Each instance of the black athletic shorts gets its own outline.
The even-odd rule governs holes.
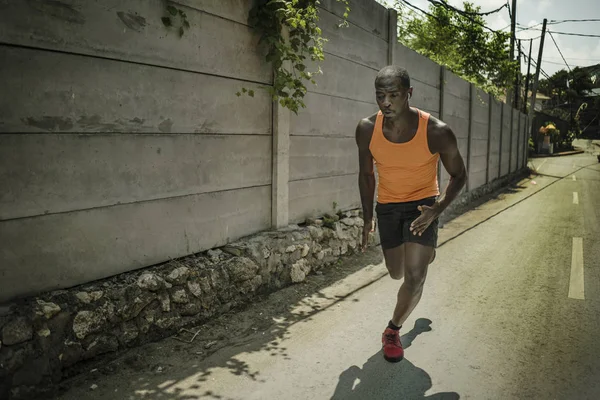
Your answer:
[[[388,249],[396,247],[406,242],[418,243],[426,246],[437,247],[438,231],[438,219],[434,220],[422,234],[421,236],[415,235],[410,231],[410,224],[422,214],[417,207],[420,205],[432,206],[436,201],[436,197],[430,197],[421,200],[399,203],[389,203],[385,204],[377,203],[375,210],[377,215],[377,222],[381,243],[382,249]]]

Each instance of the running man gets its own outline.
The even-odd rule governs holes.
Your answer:
[[[413,92],[408,73],[405,69],[395,66],[387,66],[380,71],[375,80],[376,101],[380,109],[378,113],[361,120],[356,129],[356,140],[359,156],[359,187],[365,224],[363,229],[362,250],[366,250],[369,233],[374,230],[373,206],[376,183],[374,168],[376,164],[379,179],[376,211],[378,228],[386,266],[392,279],[404,279],[397,295],[396,305],[392,317],[382,336],[383,353],[386,360],[393,362],[402,360],[404,353],[399,334],[400,329],[421,298],[429,264],[434,261],[438,232],[438,217],[458,195],[466,182],[466,169],[453,132],[445,123],[416,108],[408,106]],[[444,194],[440,196],[437,172],[439,158],[451,178]]]

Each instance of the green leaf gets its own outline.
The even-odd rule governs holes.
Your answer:
[[[184,28],[182,27],[180,27],[178,33],[179,33],[179,37],[182,37],[184,33]]]
[[[255,90],[250,90],[249,89],[248,94],[250,97],[254,97],[255,92],[253,91]]]
[[[166,27],[171,27],[172,25],[171,19],[168,17],[162,17],[161,20]]]
[[[241,95],[242,94],[238,91],[237,93],[236,91],[236,96],[240,97]]]
[[[186,19],[183,23],[183,26],[188,29],[190,28],[190,25],[188,21]]]

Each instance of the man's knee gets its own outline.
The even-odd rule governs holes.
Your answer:
[[[399,262],[392,263],[388,262],[386,262],[386,266],[388,270],[390,277],[395,280],[399,280],[403,278],[404,278],[404,267],[403,263]]]
[[[397,271],[389,270],[389,274],[392,279],[397,280],[401,280],[403,277],[404,279],[404,273],[403,275],[402,271]]]
[[[405,262],[404,244],[399,246],[391,249],[384,250],[385,263],[391,278],[397,280],[404,278]]]
[[[405,280],[404,284],[405,284],[411,293],[416,294],[420,293],[423,289],[426,277],[426,269],[416,271],[412,268],[411,273],[405,275]]]

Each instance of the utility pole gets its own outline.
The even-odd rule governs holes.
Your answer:
[[[527,103],[530,79],[531,56],[532,50],[532,40],[530,40],[529,52],[528,61],[528,65],[526,79],[524,94],[524,97],[523,112],[527,114]]]
[[[518,42],[517,57],[517,68],[515,80],[515,95],[514,108],[518,110],[519,108],[520,93],[521,77],[521,41],[519,38]]]
[[[511,64],[514,60],[515,35],[516,21],[516,0],[512,0],[511,24],[510,50],[510,58]],[[512,98],[511,87],[507,91],[507,104],[511,105],[513,103]]]
[[[530,118],[532,115],[534,110],[536,98],[539,79],[540,70],[541,66],[544,42],[547,22],[547,19],[544,19],[539,50],[535,76],[532,91],[532,98],[530,107],[529,112]]]

